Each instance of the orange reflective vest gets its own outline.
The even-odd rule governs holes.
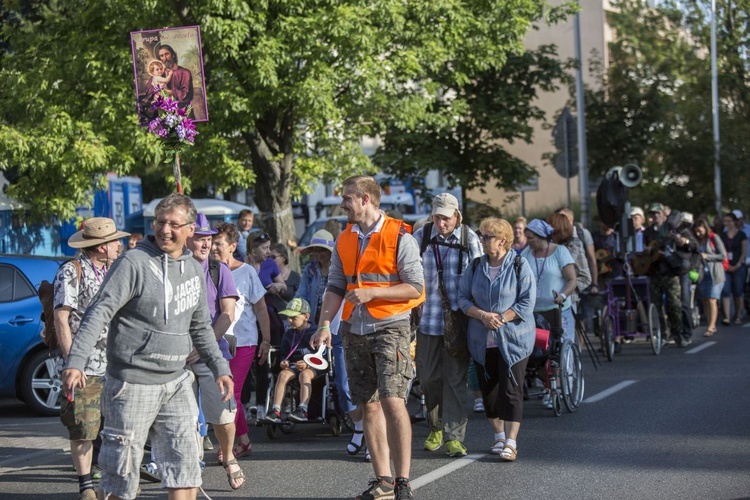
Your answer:
[[[341,262],[347,285],[347,291],[359,288],[372,287],[386,287],[401,284],[397,266],[397,252],[400,235],[408,231],[409,226],[400,221],[384,215],[384,221],[380,231],[371,234],[367,248],[360,254],[359,237],[358,233],[351,231],[352,225],[348,224],[337,240],[337,249]],[[365,304],[370,315],[377,319],[382,319],[408,312],[413,308],[424,302],[426,294],[423,287],[420,298],[400,301],[373,299]],[[342,315],[343,320],[349,319],[354,308],[351,302],[345,300]]]

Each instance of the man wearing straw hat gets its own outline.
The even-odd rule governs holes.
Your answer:
[[[109,218],[97,217],[86,220],[81,230],[71,236],[67,244],[73,248],[82,249],[78,257],[63,264],[59,269],[54,280],[54,319],[59,353],[63,362],[67,362],[73,340],[78,330],[85,312],[99,290],[100,286],[112,263],[117,258],[121,245],[121,238],[129,236],[126,232],[117,231],[114,221]],[[107,361],[106,351],[108,324],[100,330],[92,354],[84,365],[84,372],[87,378],[87,387],[76,389],[72,401],[64,399],[61,404],[61,421],[68,429],[70,440],[71,455],[79,483],[79,499],[96,499],[91,471],[94,460],[94,442],[98,437],[101,425],[100,401]]]
[[[157,205],[153,226],[155,234],[140,241],[135,248],[122,255],[110,269],[99,292],[87,311],[69,354],[67,368],[62,372],[63,385],[68,395],[77,387],[85,387],[87,380],[83,370],[100,331],[109,323],[106,382],[102,394],[102,410],[105,421],[99,463],[102,468],[102,479],[99,485],[101,498],[135,499],[139,482],[139,467],[148,435],[169,499],[194,499],[201,483],[200,452],[197,424],[198,410],[192,387],[193,373],[184,367],[193,345],[214,376],[226,403],[233,395],[233,383],[228,364],[222,355],[213,332],[206,297],[205,275],[200,265],[185,247],[186,239],[193,234],[197,212],[190,198],[181,194],[170,194]]]

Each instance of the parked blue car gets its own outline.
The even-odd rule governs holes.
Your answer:
[[[37,290],[42,280],[52,281],[63,259],[13,255],[0,255],[0,396],[12,396],[22,400],[38,413],[45,415],[59,415],[61,388],[61,380],[55,368],[56,360],[50,356],[48,349],[43,343],[40,335],[44,324],[41,320],[42,305],[37,296]]]

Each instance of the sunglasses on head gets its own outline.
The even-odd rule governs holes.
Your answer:
[[[270,235],[267,233],[263,233],[253,238],[253,242],[255,246],[259,245],[271,240]]]

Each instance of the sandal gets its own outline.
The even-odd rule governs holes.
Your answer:
[[[347,445],[347,453],[351,456],[357,455],[361,450],[364,446],[364,440],[363,431],[359,431],[355,430],[352,435],[352,438]],[[363,435],[358,446],[353,439],[355,435]]]
[[[511,462],[516,460],[517,454],[517,450],[512,446],[506,444],[501,453],[500,454],[500,460]]]
[[[709,329],[702,335],[705,337],[709,337],[713,336],[716,332],[716,331],[714,328],[713,330]]]
[[[729,319],[727,318],[725,318],[722,320],[722,324],[725,325],[730,325],[731,323]]]
[[[743,323],[741,318],[739,317],[737,317],[734,322],[735,325],[742,325]]]
[[[222,465],[227,473],[228,479],[229,484],[232,490],[236,490],[241,488],[245,483],[245,476],[236,459],[232,459],[227,462],[224,462]],[[235,465],[240,469],[231,473],[228,469],[231,465]],[[241,481],[239,485],[235,486],[240,479]]]
[[[250,455],[252,452],[252,443],[249,442],[245,444],[240,442],[241,443],[237,443],[233,449],[233,454],[235,458],[239,458]]]
[[[505,441],[503,440],[496,440],[493,444],[491,448],[490,453],[494,455],[501,455],[502,452],[505,446]]]
[[[223,452],[220,448],[217,454],[217,465],[223,466],[224,462]]]

